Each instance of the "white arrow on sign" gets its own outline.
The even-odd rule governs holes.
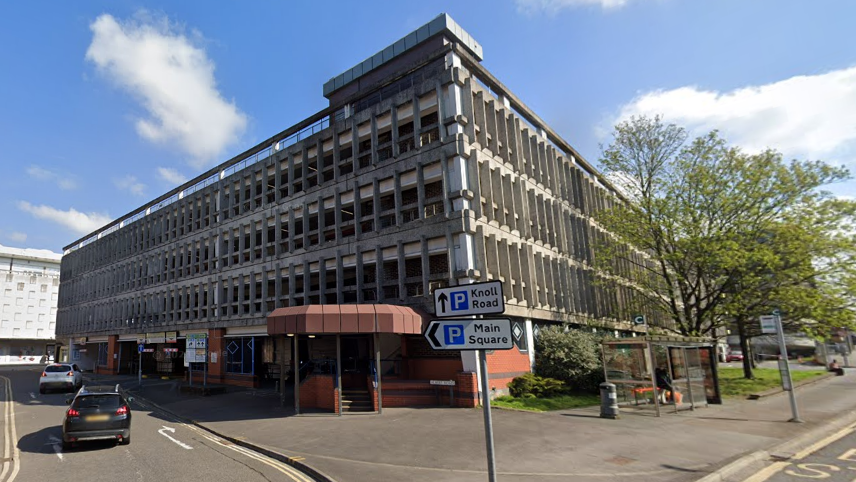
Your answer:
[[[509,319],[452,319],[432,320],[426,330],[424,336],[434,350],[505,350],[513,348],[513,338]]]
[[[180,441],[165,433],[164,431],[169,431],[175,434],[175,429],[167,426],[162,426],[164,427],[157,432],[159,433],[177,444],[183,448],[188,450],[192,449],[192,447]]]

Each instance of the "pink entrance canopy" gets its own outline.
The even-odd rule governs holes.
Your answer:
[[[356,334],[367,333],[422,334],[422,316],[409,307],[381,304],[357,304],[355,305],[311,305],[281,308],[275,310],[267,316],[267,330],[269,335],[296,334],[326,334],[345,333]]]

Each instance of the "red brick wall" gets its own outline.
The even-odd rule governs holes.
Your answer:
[[[209,356],[208,371],[209,380],[213,379],[218,380],[224,380],[226,373],[225,367],[226,363],[225,356],[225,329],[208,329],[208,352]],[[211,353],[217,353],[217,358],[216,362],[210,362]]]
[[[464,369],[460,355],[457,359],[434,358],[422,358],[405,360],[408,367],[409,379],[424,380],[454,380],[457,373]]]
[[[472,372],[460,372],[457,374],[456,387],[456,406],[461,407],[474,407],[478,406],[478,382],[476,373]]]
[[[328,409],[338,414],[338,390],[334,388],[334,379],[332,375],[324,375],[314,374],[305,380],[299,387],[300,403],[300,407]]]
[[[507,385],[516,377],[530,372],[530,362],[528,354],[520,351],[516,346],[509,350],[497,350],[487,356],[489,379],[489,387],[496,390],[492,390],[492,396],[507,394]]]

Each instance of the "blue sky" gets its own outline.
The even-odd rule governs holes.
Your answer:
[[[614,123],[632,114],[659,114],[700,134],[716,127],[733,143],[752,151],[773,146],[789,157],[821,159],[856,169],[856,51],[853,47],[852,19],[856,17],[856,2],[765,0],[528,0],[445,2],[273,2],[140,2],[114,1],[0,2],[0,245],[58,250],[111,219],[122,216],[168,190],[326,107],[322,83],[446,11],[484,47],[483,64],[593,164]],[[856,197],[856,182],[829,187],[838,196]]]

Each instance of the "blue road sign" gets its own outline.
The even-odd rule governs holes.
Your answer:
[[[141,353],[144,351],[144,345],[142,344],[138,344],[138,352]]]

